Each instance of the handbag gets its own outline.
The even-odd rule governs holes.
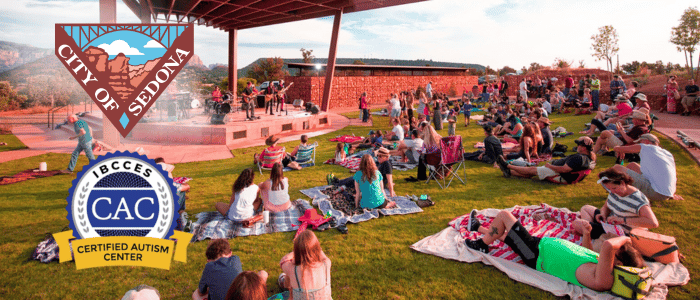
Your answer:
[[[613,272],[614,280],[612,288],[610,292],[614,295],[626,299],[641,299],[645,297],[651,288],[653,279],[651,272],[648,268],[639,268],[620,266],[615,266]]]

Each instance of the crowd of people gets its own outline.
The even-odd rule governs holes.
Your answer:
[[[676,173],[673,155],[659,145],[659,139],[649,132],[653,122],[646,95],[637,92],[638,83],[631,82],[629,89],[617,74],[610,83],[610,99],[600,99],[601,82],[594,73],[581,78],[577,85],[570,74],[560,88],[554,79],[522,79],[515,98],[507,97],[508,84],[502,77],[500,83],[484,84],[482,90],[465,91],[460,100],[453,100],[432,88],[432,82],[422,91],[405,91],[393,94],[387,101],[391,131],[371,130],[368,137],[351,143],[337,143],[334,158],[337,164],[352,156],[360,157],[359,169],[353,176],[343,179],[329,178],[329,184],[355,188],[354,203],[356,207],[368,209],[390,209],[396,206],[392,198],[397,196],[390,156],[396,156],[402,162],[417,164],[417,174],[404,179],[409,182],[426,181],[430,156],[441,152],[442,124],[448,123],[447,136],[455,136],[458,114],[464,115],[464,126],[470,126],[472,109],[485,109],[483,119],[474,122],[483,128],[484,138],[481,150],[463,154],[465,160],[478,161],[498,167],[506,178],[511,176],[537,179],[562,184],[575,184],[591,173],[601,155],[615,155],[619,163],[597,174],[599,184],[609,195],[601,207],[586,205],[580,208],[580,219],[574,221],[574,231],[584,238],[581,246],[556,238],[536,238],[509,212],[501,211],[488,228],[480,225],[473,210],[469,217],[468,230],[483,233],[483,238],[465,241],[466,247],[488,254],[490,244],[501,239],[516,252],[529,267],[553,275],[571,283],[600,291],[610,290],[613,281],[612,270],[615,265],[640,267],[645,263],[626,235],[634,228],[655,228],[661,226],[651,207],[650,202],[683,198],[676,194]],[[255,171],[250,168],[243,170],[233,182],[230,201],[215,203],[215,209],[234,223],[250,224],[264,211],[279,212],[290,209],[289,182],[283,168],[300,169],[299,153],[319,144],[310,145],[305,134],[290,154],[278,144],[279,138],[273,135],[267,138],[264,151],[255,156],[256,163],[270,169],[270,177],[255,185]],[[283,291],[270,299],[331,299],[331,261],[324,253],[314,233],[306,230],[293,240],[294,251],[281,258],[278,284]],[[267,271],[244,271],[239,258],[233,254],[227,240],[212,240],[206,251],[207,262],[198,287],[192,295],[192,299],[267,299]],[[576,114],[586,110],[594,115],[588,128],[575,141],[574,153],[558,159],[552,159],[555,146],[549,115],[566,112],[568,108],[574,108]],[[67,170],[72,171],[79,153],[84,150],[91,160],[90,129],[83,121],[71,116],[79,142]],[[681,102],[687,112],[697,99],[698,89],[692,82]],[[678,97],[674,78],[670,78],[667,87],[669,94],[667,109],[671,113]],[[369,121],[367,92],[358,99],[363,121]],[[610,235],[603,224],[620,225],[624,235]],[[127,292],[153,294],[152,289],[143,289]],[[184,196],[180,208],[185,209]],[[190,186],[182,187],[184,194]]]

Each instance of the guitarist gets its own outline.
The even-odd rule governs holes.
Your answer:
[[[271,82],[265,90],[265,113],[267,113],[269,106],[269,109],[270,115],[274,115],[273,111],[274,107],[273,108],[275,100],[274,102],[277,93],[277,89],[273,82]]]
[[[284,99],[286,98],[285,91],[286,93],[285,83],[283,79],[281,79],[279,85],[279,91],[276,96],[276,111],[278,112],[284,110]]]
[[[244,109],[246,112],[246,120],[254,120],[255,118],[254,114],[255,108],[255,103],[254,99],[258,93],[258,92],[252,82],[248,81],[247,86],[243,91],[243,102],[246,104]],[[250,110],[250,115],[248,114]]]

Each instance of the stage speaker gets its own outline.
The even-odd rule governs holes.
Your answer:
[[[318,114],[320,111],[320,109],[318,105],[313,105],[310,110],[312,114]]]
[[[211,117],[210,123],[213,124],[225,124],[224,120],[226,116],[226,114],[213,114]]]
[[[311,112],[312,108],[314,105],[314,103],[312,102],[306,102],[305,104],[304,102],[305,110],[305,111],[310,112]]]

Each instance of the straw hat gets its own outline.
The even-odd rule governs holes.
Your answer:
[[[647,101],[647,96],[644,94],[640,93],[635,96],[632,98],[636,98],[641,101],[647,102],[648,100]]]
[[[265,141],[265,143],[267,146],[271,146],[276,143],[279,139],[279,138],[274,135],[270,135]]]

